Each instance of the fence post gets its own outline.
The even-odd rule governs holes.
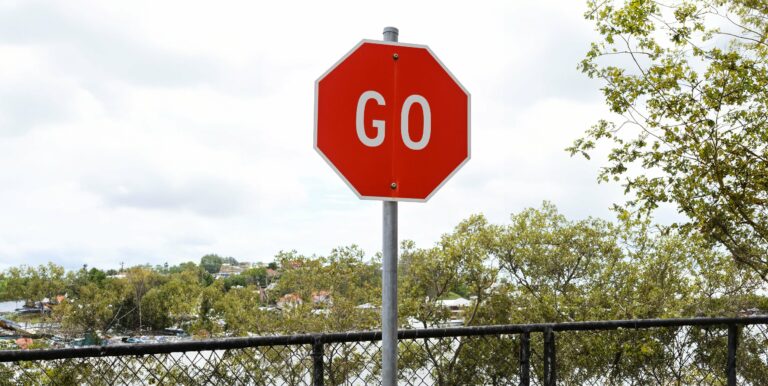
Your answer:
[[[520,386],[530,386],[530,332],[527,331],[521,334],[520,353],[519,365],[520,367]]]
[[[313,362],[313,373],[312,386],[324,386],[324,344],[320,336],[317,336],[314,338],[312,354]]]
[[[556,365],[555,342],[555,335],[551,327],[547,327],[544,331],[544,386],[556,386]]]
[[[727,376],[727,386],[736,386],[736,360],[737,350],[739,338],[739,332],[737,324],[728,324],[728,341],[727,366],[726,370]]]

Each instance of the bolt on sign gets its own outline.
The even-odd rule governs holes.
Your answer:
[[[360,198],[393,201],[427,201],[470,157],[470,95],[427,46],[363,40],[316,81],[314,142],[315,148]]]

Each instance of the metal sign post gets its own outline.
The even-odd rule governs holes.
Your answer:
[[[385,27],[383,41],[362,40],[315,82],[315,115],[314,148],[360,198],[383,201],[382,322],[382,385],[393,386],[397,383],[398,336],[397,291],[398,243],[398,200],[426,202],[470,158],[470,95],[427,46],[398,43],[398,28]]]
[[[397,364],[397,337],[398,321],[397,298],[397,276],[398,254],[397,248],[398,238],[398,203],[394,201],[383,201],[383,240],[382,299],[382,385],[389,386],[396,386]]]
[[[383,201],[383,243],[382,296],[382,386],[395,386],[397,382],[397,350],[398,342],[397,337],[398,321],[397,298],[398,239],[398,203],[394,201]],[[398,42],[398,29],[393,27],[386,27],[383,33],[385,41]]]

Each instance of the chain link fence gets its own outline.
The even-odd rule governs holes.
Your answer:
[[[439,329],[400,330],[399,337],[398,383],[402,385],[671,385],[764,385],[768,379],[768,317],[708,318],[490,326]],[[99,346],[68,349],[0,351],[0,385],[286,385],[375,385],[381,382],[381,332],[340,333],[224,339],[170,343]]]

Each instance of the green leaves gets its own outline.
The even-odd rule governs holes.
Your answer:
[[[473,216],[463,221],[431,248],[417,248],[413,242],[403,242],[400,271],[400,317],[418,321],[418,327],[440,326],[457,317],[439,303],[459,284],[465,284],[473,303],[461,311],[465,324],[479,325],[703,316],[734,316],[740,311],[765,304],[765,298],[755,295],[765,284],[752,272],[741,268],[726,254],[716,249],[702,237],[680,233],[670,229],[660,232],[646,216],[640,218],[628,211],[621,211],[616,222],[595,219],[569,220],[553,204],[546,202],[539,208],[530,208],[512,215],[507,225],[490,224],[483,216]],[[677,337],[674,331],[618,331],[595,334],[562,334],[558,336],[558,375],[565,383],[580,384],[604,376],[612,383],[643,376],[649,362],[670,363],[678,359],[668,348]],[[456,347],[443,347],[441,343],[425,344],[424,358],[434,369],[435,376],[456,377],[456,384],[466,384],[478,370],[466,358],[493,358],[496,348],[467,341]],[[706,342],[707,336],[696,342]]]
[[[620,118],[602,119],[566,151],[588,157],[597,145],[604,142],[612,148],[598,178],[602,181],[623,181],[628,196],[626,208],[637,211],[651,211],[663,202],[671,202],[689,219],[680,229],[698,232],[727,249],[738,262],[750,267],[768,280],[768,159],[768,45],[768,8],[760,1],[724,0],[696,0],[666,3],[628,0],[624,1],[590,2],[587,18],[593,21],[601,39],[593,44],[578,67],[590,77],[603,79],[605,103]]]
[[[433,326],[443,324],[456,317],[439,301],[452,297],[453,292],[462,292],[474,298],[473,304],[464,310],[464,325],[475,325],[475,315],[497,282],[498,268],[494,258],[494,246],[496,245],[500,228],[489,223],[484,216],[474,215],[458,224],[452,233],[443,235],[440,241],[433,248],[419,249],[412,242],[404,241],[400,257],[399,297],[403,319],[413,318],[423,326]]]
[[[224,261],[223,258],[215,254],[209,254],[202,257],[200,261],[200,266],[204,269],[209,273],[213,274],[218,273]]]
[[[569,219],[546,201],[541,206],[514,213],[505,224],[494,224],[479,214],[460,222],[431,247],[419,248],[413,241],[402,242],[399,271],[399,316],[403,327],[431,327],[460,322],[470,325],[706,316],[735,316],[742,310],[768,307],[764,283],[753,271],[744,269],[702,235],[653,226],[649,218],[621,209],[615,222],[591,218]],[[378,258],[368,259],[358,246],[336,247],[328,256],[303,256],[294,251],[277,254],[275,286],[263,290],[260,282],[228,287],[225,280],[206,281],[202,268],[192,263],[157,271],[144,267],[131,267],[118,278],[103,277],[96,271],[83,269],[67,275],[56,266],[5,271],[6,289],[23,284],[37,292],[39,278],[62,278],[60,287],[74,289],[72,297],[53,310],[70,332],[104,331],[112,327],[134,330],[140,327],[160,328],[175,324],[200,337],[255,334],[261,335],[378,329],[380,319],[381,269]],[[600,380],[610,385],[628,380],[640,384],[667,383],[696,376],[697,366],[682,365],[696,349],[696,363],[718,369],[724,359],[706,357],[725,347],[716,329],[690,329],[686,331],[672,329],[558,333],[558,376],[565,384],[582,384]],[[513,353],[520,349],[517,338],[508,336],[497,340],[469,337],[401,342],[401,379],[428,369],[444,384],[490,384],[514,371],[516,360],[498,361],[499,353]],[[358,346],[341,346],[326,359],[339,367],[326,379],[329,384],[345,384],[358,378],[364,365],[378,359],[358,352]],[[764,374],[764,365],[752,349],[743,352],[755,380]],[[285,295],[304,300],[278,308],[268,307]],[[450,308],[445,302],[460,296],[468,300]],[[645,178],[643,184],[664,184],[666,178]],[[531,347],[541,347],[541,334],[533,334]],[[255,267],[244,276],[257,277],[266,271]],[[331,296],[329,301],[314,301],[321,291]],[[759,343],[745,335],[745,346]],[[682,364],[670,372],[669,363]],[[306,364],[290,363],[298,370]]]

